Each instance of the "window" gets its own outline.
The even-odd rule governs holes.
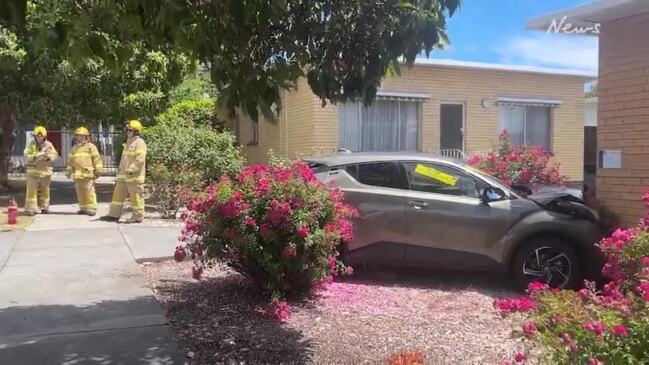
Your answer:
[[[480,191],[487,185],[460,170],[446,165],[421,162],[407,162],[405,165],[406,172],[408,179],[410,190],[441,194],[479,198]]]
[[[250,118],[249,124],[250,122],[250,136],[249,140],[248,145],[257,145],[259,142],[259,123],[261,123],[261,120],[257,122],[256,122],[251,119]]]
[[[358,181],[363,184],[382,187],[405,189],[406,185],[399,165],[392,162],[379,162],[377,163],[367,163],[358,165],[357,176]],[[353,169],[351,166],[347,166],[346,170],[353,176]]]
[[[506,105],[502,107],[502,127],[510,133],[513,143],[531,146],[540,146],[549,151],[551,150],[551,108],[547,106]]]
[[[420,101],[377,99],[371,106],[367,107],[358,102],[350,102],[339,105],[339,147],[348,149],[354,152],[371,151],[417,151],[419,147]]]

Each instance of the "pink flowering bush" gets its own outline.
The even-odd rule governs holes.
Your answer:
[[[475,155],[470,157],[467,163],[499,179],[505,184],[510,186],[517,185],[537,184],[561,186],[565,184],[565,177],[560,174],[559,165],[550,163],[550,159],[551,155],[541,147],[537,146],[528,146],[514,145],[508,132],[504,130],[499,137],[497,149],[491,151],[485,156]]]
[[[342,191],[328,188],[319,182],[308,166],[299,162],[275,166],[255,165],[246,168],[234,178],[223,177],[187,204],[188,211],[182,215],[185,225],[180,239],[182,243],[177,249],[175,256],[178,260],[190,253],[197,263],[193,276],[200,279],[202,269],[216,261],[223,262],[253,280],[270,295],[273,301],[266,311],[278,320],[285,320],[290,313],[290,308],[282,299],[308,294],[316,284],[329,281],[333,275],[351,274],[352,270],[341,262],[337,251],[340,244],[354,238],[350,219],[356,215],[355,209],[344,203]]]
[[[533,343],[541,346],[543,359],[549,363],[566,364],[626,364],[647,363],[649,359],[649,224],[649,213],[636,228],[616,230],[611,236],[603,240],[597,245],[607,260],[602,272],[608,282],[600,289],[596,284],[587,282],[584,288],[577,292],[566,290],[559,291],[551,290],[539,283],[531,283],[528,290],[530,304],[519,298],[494,300],[494,306],[503,315],[524,311],[524,317],[519,334]],[[649,209],[649,190],[642,198]],[[521,300],[525,303],[519,310]]]

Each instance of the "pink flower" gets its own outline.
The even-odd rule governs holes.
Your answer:
[[[572,337],[567,333],[563,333],[559,336],[563,342],[568,343],[572,342]]]
[[[537,281],[533,281],[528,284],[527,291],[529,295],[534,296],[540,293],[549,289],[549,285],[545,283]]]
[[[192,269],[192,277],[196,280],[201,280],[203,272],[203,268],[201,267],[193,266]]]
[[[328,264],[331,272],[334,273],[338,272],[337,271],[337,264],[335,259],[333,256],[329,256],[328,260]]]
[[[285,247],[282,253],[282,256],[286,259],[290,259],[296,256],[297,254],[296,248],[295,245],[292,244],[286,247]]]
[[[551,316],[550,321],[553,325],[556,325],[562,322],[563,320],[563,319],[560,315],[556,315],[556,314]]]
[[[175,249],[174,256],[175,261],[180,262],[184,260],[186,256],[186,252],[185,249],[179,246]]]
[[[250,228],[256,228],[256,222],[254,218],[249,216],[247,216],[246,219],[246,226]]]
[[[494,308],[500,311],[501,314],[505,314],[517,312],[526,312],[532,310],[536,308],[536,303],[529,298],[524,296],[521,296],[517,298],[498,298],[494,299],[493,304]]]
[[[577,344],[573,342],[571,342],[568,344],[568,348],[570,352],[574,353],[578,352],[579,348]]]
[[[601,323],[597,321],[590,321],[585,323],[584,322],[583,328],[594,333],[594,334],[598,336],[602,334],[605,330],[605,326]]]
[[[649,256],[644,256],[646,257],[643,257],[641,261],[643,266],[645,267],[649,267]]]
[[[603,362],[600,361],[592,357],[588,359],[587,362],[588,365],[603,365]]]
[[[648,208],[649,208],[649,190],[647,190],[644,194],[642,198],[643,201]]]
[[[581,288],[577,293],[579,297],[585,300],[589,299],[591,297],[591,293],[589,289],[585,288]]]
[[[523,322],[522,328],[524,333],[529,336],[534,335],[537,330],[537,328],[534,322],[529,320]]]
[[[281,202],[277,200],[272,200],[269,204],[269,208],[266,214],[266,221],[273,227],[277,227],[289,220],[292,214],[290,203],[286,202]]]
[[[622,325],[616,325],[611,328],[612,333],[616,335],[622,336],[626,336],[630,333],[629,332],[628,328]]]
[[[472,155],[467,161],[469,165],[478,165],[482,160],[481,156],[479,155]]]
[[[279,322],[286,322],[290,317],[292,311],[289,303],[285,301],[281,300],[273,300],[266,308],[266,315],[275,320]]]
[[[205,247],[202,243],[198,243],[192,250],[192,253],[200,258],[201,257],[203,256]]]
[[[265,238],[266,237],[268,237],[271,231],[270,226],[268,223],[262,223],[259,227],[260,235]]]
[[[520,363],[524,362],[527,358],[527,356],[526,354],[522,352],[519,352],[514,355],[514,360],[516,363]]]
[[[345,275],[349,276],[353,275],[353,271],[354,272],[352,267],[351,266],[347,266],[345,269]]]
[[[300,237],[305,238],[310,234],[310,230],[308,226],[301,226],[297,228],[297,232]]]

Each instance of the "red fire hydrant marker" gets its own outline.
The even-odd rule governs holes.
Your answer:
[[[12,198],[9,203],[9,205],[7,209],[8,221],[6,222],[10,225],[14,225],[17,224],[18,220],[18,208],[15,199]]]

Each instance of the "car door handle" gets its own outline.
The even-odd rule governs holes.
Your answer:
[[[420,201],[409,201],[409,204],[410,206],[415,208],[416,209],[420,209],[428,207],[428,203]]]

